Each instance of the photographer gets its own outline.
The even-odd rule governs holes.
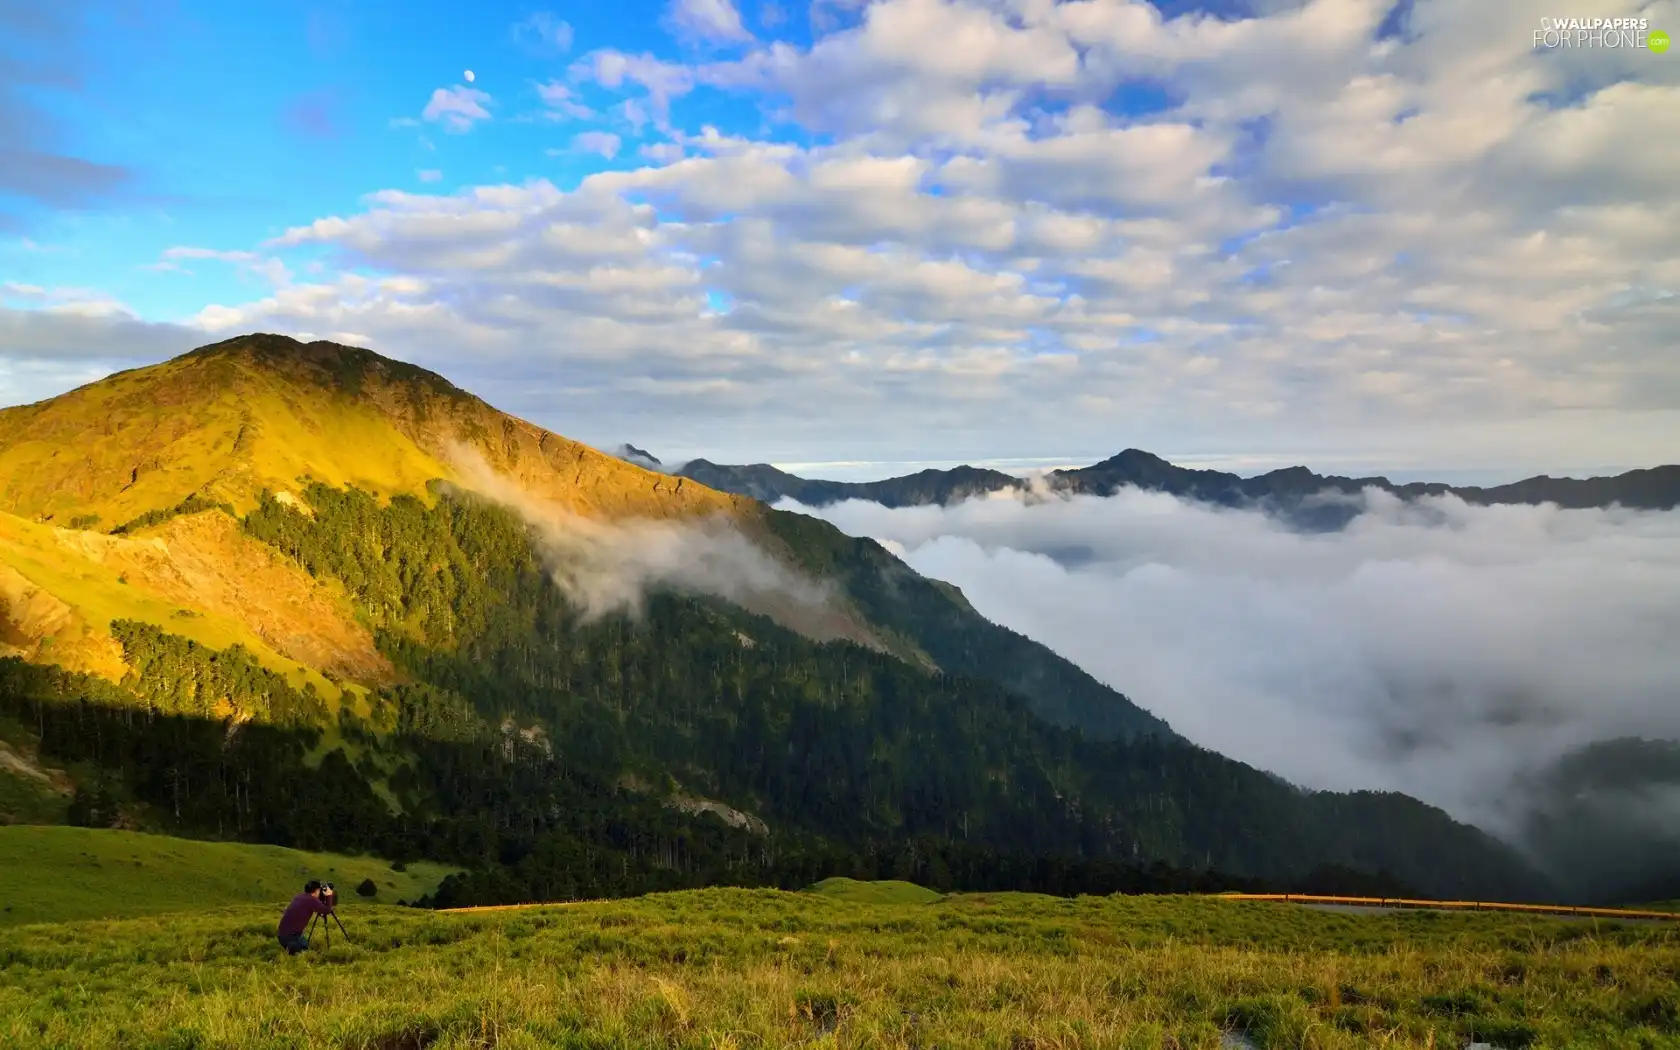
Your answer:
[[[330,915],[336,902],[336,893],[331,885],[324,885],[315,879],[305,884],[304,891],[293,898],[282,915],[277,931],[278,940],[290,956],[308,949],[308,939],[304,932],[312,919],[318,915]]]

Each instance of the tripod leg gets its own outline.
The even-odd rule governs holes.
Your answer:
[[[346,942],[349,942],[348,932],[344,927],[341,920],[335,912],[330,913],[333,919],[337,924]]]

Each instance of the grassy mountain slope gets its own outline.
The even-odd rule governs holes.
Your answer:
[[[403,492],[424,496],[429,480],[452,477],[450,445],[465,444],[532,495],[578,512],[651,517],[740,510],[744,500],[639,468],[500,412],[433,373],[358,348],[258,334],[215,343],[159,365],[122,373],[37,404],[0,410],[0,511],[64,526],[73,522],[111,528],[197,495],[247,511],[264,488],[291,492],[307,477],[337,486],[352,485],[383,496]]]
[[[283,904],[311,878],[332,882],[346,901],[360,900],[354,890],[365,878],[375,881],[377,901],[417,900],[455,870],[447,866],[417,861],[398,871],[381,859],[306,852],[274,846],[192,840],[127,831],[68,827],[0,826],[0,870],[10,872],[4,901],[0,901],[0,925],[119,918],[201,910],[250,903]]]
[[[117,679],[124,668],[106,627],[113,618],[140,619],[217,647],[238,641],[275,669],[321,671],[369,685],[384,681],[390,670],[344,607],[291,565],[277,566],[226,518],[194,512],[219,506],[237,515],[250,510],[265,490],[290,500],[310,482],[430,500],[434,480],[457,480],[456,451],[473,453],[532,499],[562,510],[599,517],[669,518],[724,513],[751,529],[756,503],[631,465],[501,412],[432,373],[358,348],[258,334],[215,343],[159,365],[125,372],[41,403],[0,411],[0,644],[4,650]],[[812,629],[878,646],[874,634],[843,601]],[[137,544],[95,535],[112,530],[145,541]],[[177,518],[200,521],[189,528],[171,524]]]
[[[141,536],[109,536],[30,522],[9,514],[0,514],[0,655],[18,655],[117,680],[126,672],[120,645],[109,634],[112,620],[146,621],[215,649],[239,644],[299,685],[310,681],[328,697],[338,693],[321,672],[377,683],[389,677],[390,665],[376,652],[371,635],[357,622],[341,588],[323,584],[240,532],[237,522],[224,513],[212,511],[171,520]]]
[[[1283,880],[1327,864],[1384,872],[1431,892],[1527,893],[1524,865],[1499,844],[1408,798],[1304,794],[1258,771],[1174,740],[1160,723],[1044,648],[980,619],[953,589],[922,579],[875,544],[846,537],[830,526],[630,465],[500,413],[436,376],[354,348],[252,335],[0,416],[1,563],[12,652],[99,676],[79,678],[0,658],[0,718],[25,728],[41,760],[77,774],[76,819],[139,812],[150,827],[279,843],[451,860],[477,869],[449,890],[457,900],[614,891],[730,880],[788,882],[903,863],[941,885],[1002,869],[1023,886],[1135,886],[1148,864]],[[857,630],[804,631],[717,599],[654,593],[642,618],[584,618],[557,586],[525,520],[504,508],[432,481],[453,477],[452,452],[464,444],[533,500],[599,518],[727,515],[784,561],[842,585],[841,611]],[[736,827],[678,797],[720,802],[766,823]],[[368,687],[353,705],[336,705],[323,671]]]

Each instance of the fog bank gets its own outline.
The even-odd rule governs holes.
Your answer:
[[[772,616],[793,629],[819,636],[844,636],[845,630],[835,626],[831,588],[808,578],[764,552],[723,517],[684,520],[650,519],[603,520],[582,516],[537,499],[494,471],[476,451],[461,445],[449,453],[462,487],[514,511],[532,528],[547,571],[569,601],[587,621],[615,612],[640,616],[649,592],[662,589],[725,599],[751,611]]]
[[[1534,798],[1529,785],[1561,755],[1589,742],[1624,736],[1680,737],[1680,512],[1566,511],[1547,506],[1472,507],[1451,496],[1410,504],[1371,490],[1348,529],[1327,534],[1301,535],[1258,512],[1210,508],[1162,494],[1125,490],[1113,497],[1026,499],[1000,494],[951,506],[892,509],[856,501],[811,511],[849,532],[880,539],[920,572],[958,585],[982,614],[1053,647],[1199,743],[1314,788],[1402,790],[1510,838],[1519,839]]]

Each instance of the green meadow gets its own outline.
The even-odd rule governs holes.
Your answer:
[[[941,893],[906,881],[888,880],[868,882],[842,877],[834,877],[822,881],[811,887],[809,892],[840,900],[869,904],[927,904],[941,899]]]
[[[398,872],[381,859],[306,852],[278,847],[189,840],[135,832],[70,827],[66,826],[0,826],[0,927],[31,923],[200,911],[238,904],[289,900],[310,877],[334,882],[343,898],[356,899],[355,889],[365,878],[375,881],[375,900],[389,903],[421,897],[455,869],[419,861]]]
[[[1472,1038],[1508,1048],[1680,1047],[1680,931],[1666,924],[1619,925],[1490,914],[1337,915],[1284,904],[1187,897],[1052,898],[1021,894],[933,895],[840,882],[806,893],[713,889],[619,901],[439,914],[351,900],[341,909],[349,936],[293,959],[271,940],[283,892],[265,905],[122,919],[18,926],[0,938],[0,1046],[53,1048],[436,1050],[542,1047],[743,1050],[771,1047],[1033,1050],[1215,1050],[1236,1030],[1263,1048],[1459,1048]]]

